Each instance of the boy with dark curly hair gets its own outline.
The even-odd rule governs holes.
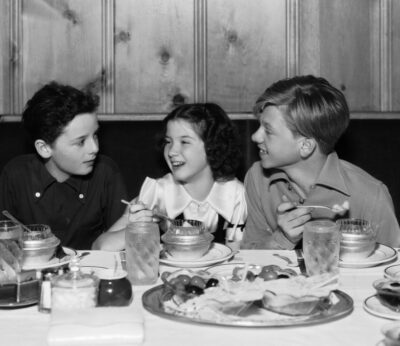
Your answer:
[[[237,131],[233,123],[222,108],[212,102],[203,104],[185,104],[173,110],[163,121],[164,144],[163,146],[164,158],[171,172],[163,177],[158,179],[146,178],[141,188],[139,196],[131,201],[131,205],[126,212],[110,231],[100,236],[95,245],[96,249],[119,250],[125,248],[125,227],[128,221],[128,211],[130,221],[152,221],[154,216],[152,209],[156,208],[172,219],[184,218],[202,221],[208,230],[214,234],[214,241],[225,243],[227,229],[236,231],[235,236],[228,234],[229,239],[240,241],[241,231],[247,216],[247,211],[243,184],[235,176],[235,172],[238,166],[240,154]]]
[[[22,116],[23,125],[30,136],[36,150],[35,154],[22,155],[13,159],[4,167],[0,179],[0,210],[7,210],[23,223],[28,224],[40,223],[49,225],[53,233],[60,239],[63,246],[79,249],[90,249],[94,240],[117,220],[123,212],[120,201],[127,195],[125,185],[116,164],[109,158],[98,154],[99,149],[97,133],[99,128],[96,113],[99,101],[97,96],[83,92],[70,86],[52,82],[39,89],[28,102]]]
[[[355,165],[339,159],[334,149],[335,144],[346,129],[349,122],[349,110],[344,95],[324,79],[308,75],[278,81],[265,90],[256,102],[254,112],[260,123],[259,129],[251,136],[259,148],[260,161],[256,162],[247,173],[245,181],[248,211],[249,215],[243,237],[242,248],[272,248],[293,249],[301,240],[305,223],[312,219],[325,218],[334,220],[342,217],[365,219],[378,227],[378,242],[395,247],[400,246],[400,232],[391,197],[385,185]],[[333,211],[309,208],[299,208],[299,206],[315,205],[333,207]]]

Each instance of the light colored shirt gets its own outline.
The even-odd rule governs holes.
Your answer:
[[[400,231],[398,222],[395,215],[392,199],[386,186],[360,168],[344,160],[340,160],[335,152],[329,155],[319,175],[306,198],[302,199],[291,185],[286,174],[280,170],[264,170],[259,162],[254,163],[247,173],[245,181],[248,217],[241,247],[246,248],[258,248],[293,249],[296,245],[289,241],[277,224],[277,217],[276,212],[278,205],[283,202],[282,196],[286,195],[291,201],[306,205],[321,205],[332,206],[336,204],[341,205],[348,200],[350,208],[348,212],[340,217],[366,219],[378,228],[377,242],[397,248],[400,244]],[[326,218],[334,220],[339,216],[332,212],[319,209],[313,209],[311,218]]]
[[[235,178],[228,181],[215,181],[206,199],[202,201],[198,201],[191,197],[182,185],[178,183],[174,180],[173,175],[169,173],[163,177],[158,179],[154,179],[147,177],[142,185],[138,200],[145,203],[148,208],[153,209],[156,205],[159,210],[172,219],[183,213],[185,219],[190,219],[202,221],[210,232],[215,232],[218,222],[218,215],[221,215],[228,223],[242,225],[244,224],[247,217],[247,211],[245,195],[245,190],[242,182]]]

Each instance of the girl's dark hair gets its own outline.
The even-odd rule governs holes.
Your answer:
[[[63,85],[57,83],[53,81],[39,89],[28,102],[22,116],[23,125],[29,134],[33,142],[39,139],[43,139],[46,143],[51,144],[60,136],[64,129],[75,116],[84,113],[94,113],[99,105],[99,100],[98,96],[83,92],[71,86]]]
[[[206,156],[215,180],[229,180],[234,178],[240,161],[240,150],[238,132],[236,127],[232,121],[221,107],[214,103],[196,103],[194,104],[186,104],[179,106],[169,113],[163,120],[163,138],[165,137],[168,123],[170,121],[181,119],[186,121],[193,125],[194,130],[204,142]]]

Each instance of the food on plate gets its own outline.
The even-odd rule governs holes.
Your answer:
[[[284,270],[278,267],[254,266],[259,270],[251,271],[250,266],[237,266],[229,275],[212,274],[206,271],[179,270],[173,273],[163,273],[162,278],[164,285],[161,300],[165,311],[178,315],[217,322],[231,321],[245,316],[258,319],[267,318],[281,318],[282,314],[294,316],[311,314],[330,307],[334,302],[331,295],[332,290],[337,288],[337,278],[327,274],[308,278],[292,274],[278,279],[279,274],[273,279],[264,279],[264,273],[274,271],[278,273]]]
[[[377,297],[382,304],[387,307],[396,312],[400,312],[400,281],[396,280],[386,279],[379,279],[374,282],[373,285],[377,293]]]
[[[300,276],[285,281],[284,284],[277,280],[268,282],[264,287],[263,305],[266,309],[283,314],[294,316],[311,314],[327,308],[332,304],[332,299],[331,292],[337,288],[337,276],[333,276],[328,274],[323,274],[317,276],[307,277]]]

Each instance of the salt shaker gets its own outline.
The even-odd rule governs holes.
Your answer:
[[[52,293],[51,304],[52,310],[58,309],[67,310],[74,310],[78,309],[91,308],[97,306],[97,299],[99,278],[93,274],[87,274],[80,271],[79,259],[75,257],[70,264],[70,272],[55,278],[52,283]]]

